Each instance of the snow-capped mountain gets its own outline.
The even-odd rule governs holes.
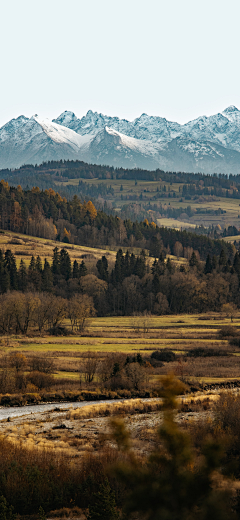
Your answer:
[[[164,118],[144,114],[132,121],[107,116],[89,110],[85,116],[80,119],[72,112],[66,111],[53,121],[46,119],[42,120],[36,115],[30,118],[22,116],[12,120],[0,129],[0,168],[14,168],[27,163],[35,164],[50,160],[69,159],[78,159],[88,162],[133,168],[155,169],[157,168],[174,171],[190,171],[210,173],[218,172],[227,173],[240,173],[240,112],[235,106],[230,106],[220,113],[209,117],[203,116],[183,125],[169,121]]]

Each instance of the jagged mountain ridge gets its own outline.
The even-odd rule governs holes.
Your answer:
[[[53,121],[47,119],[42,120],[36,115],[30,118],[22,116],[10,121],[0,129],[0,168],[14,168],[27,163],[39,163],[50,160],[69,159],[79,159],[91,163],[112,165],[116,167],[153,169],[158,168],[175,171],[197,172],[212,173],[216,172],[227,173],[240,173],[240,112],[235,106],[230,106],[222,112],[210,117],[200,117],[183,125],[169,121],[164,118],[144,114],[132,121],[106,116],[90,110],[80,119],[72,112],[66,111]]]

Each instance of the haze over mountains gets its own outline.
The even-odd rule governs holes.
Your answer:
[[[85,116],[80,119],[72,112],[66,111],[53,121],[46,119],[42,120],[36,115],[30,118],[23,116],[11,120],[0,129],[0,168],[16,168],[24,164],[39,164],[44,161],[66,159],[81,160],[91,163],[110,165],[128,168],[161,169],[171,171],[200,172],[209,173],[240,173],[240,112],[235,106],[230,106],[222,112],[209,117],[203,116],[183,125],[169,121],[164,118],[144,114],[132,121],[107,116],[89,110]]]

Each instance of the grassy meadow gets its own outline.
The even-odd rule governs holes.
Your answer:
[[[237,347],[229,345],[228,339],[220,339],[219,332],[222,326],[233,326],[236,330],[240,329],[240,316],[235,316],[233,324],[225,315],[214,313],[212,315],[148,316],[145,320],[144,330],[142,322],[144,318],[128,317],[113,317],[95,318],[89,321],[87,329],[84,335],[52,336],[46,334],[40,335],[34,331],[26,337],[20,336],[3,336],[0,341],[1,356],[17,352],[23,354],[26,358],[37,355],[46,357],[54,362],[54,378],[78,383],[82,364],[88,353],[95,353],[100,362],[110,355],[134,356],[140,354],[145,362],[149,363],[151,354],[155,351],[172,350],[176,356],[174,361],[165,363],[160,367],[154,368],[149,365],[148,376],[149,386],[153,387],[162,376],[172,371],[189,382],[196,381],[200,383],[214,383],[239,379],[240,369],[240,353]],[[189,350],[200,349],[218,349],[218,356],[208,357],[188,357]],[[97,372],[89,388],[95,389],[100,385]],[[64,324],[70,330],[70,325],[66,320]]]
[[[199,197],[195,200],[187,200],[182,197],[182,190],[183,184],[179,183],[173,183],[162,181],[145,181],[138,180],[137,183],[133,180],[117,179],[88,179],[80,178],[71,180],[58,184],[78,186],[79,180],[92,185],[102,185],[111,186],[114,190],[114,196],[108,195],[107,199],[112,203],[116,210],[120,209],[126,204],[131,204],[144,202],[144,204],[149,204],[149,210],[151,214],[152,205],[156,204],[160,204],[164,207],[170,205],[173,209],[186,208],[191,206],[192,210],[217,210],[220,208],[227,213],[217,215],[205,214],[203,213],[199,214],[195,213],[191,218],[180,218],[176,219],[168,218],[162,218],[158,220],[158,224],[162,226],[181,228],[188,224],[193,230],[195,226],[202,225],[208,227],[208,226],[220,224],[223,229],[230,225],[234,225],[238,228],[240,224],[239,220],[240,210],[239,200],[226,197],[211,197],[205,196]],[[159,193],[163,193],[164,185],[166,188],[166,198],[162,198],[152,199]],[[139,200],[141,193],[144,197],[143,201]],[[175,197],[168,198],[169,193]]]
[[[109,247],[101,248],[95,248],[71,244],[66,244],[66,243],[22,234],[9,231],[1,231],[0,236],[0,249],[4,252],[9,248],[15,256],[17,268],[18,268],[22,259],[28,268],[32,255],[35,257],[39,256],[44,266],[45,257],[51,266],[53,254],[53,250],[56,246],[59,249],[64,248],[68,251],[72,265],[75,259],[79,264],[83,260],[87,268],[89,274],[97,274],[96,263],[104,255],[106,256],[110,270],[114,265],[116,257],[116,253],[119,248],[118,246],[114,246],[110,249]],[[182,257],[177,258],[175,255],[166,255],[166,258],[168,258],[177,265],[187,263],[187,259]],[[142,249],[135,247],[121,247],[122,250],[125,254],[127,250],[136,255],[140,255]],[[152,265],[154,258],[148,256],[148,250],[144,250],[147,257],[147,264]]]
[[[41,335],[35,330],[31,330],[27,336],[0,336],[0,355],[3,360],[6,355],[13,353],[21,353],[28,358],[36,355],[46,357],[54,361],[54,379],[68,382],[78,387],[81,371],[81,367],[89,352],[97,355],[99,364],[109,355],[132,356],[140,354],[148,367],[148,380],[149,388],[154,388],[161,377],[169,372],[173,372],[189,381],[193,381],[210,383],[239,379],[240,359],[238,348],[229,345],[228,339],[220,339],[219,332],[222,326],[234,325],[235,330],[240,330],[240,314],[235,316],[233,325],[226,315],[213,313],[206,315],[192,315],[188,314],[159,316],[98,317],[90,319],[84,335],[72,334],[70,324],[66,319],[63,324],[70,333],[66,336],[52,336],[46,333]],[[22,258],[28,266],[32,255],[41,257],[42,261],[46,258],[51,263],[54,246],[67,248],[72,262],[84,260],[89,273],[96,273],[96,262],[105,253],[110,266],[114,264],[116,251],[72,245],[10,232],[1,232],[0,237],[0,248],[4,251],[10,248],[16,257],[18,266]],[[152,367],[150,361],[152,352],[157,351],[171,350],[175,355],[175,359],[170,362],[164,362],[163,366]],[[217,349],[225,354],[212,357],[188,357],[188,351],[199,348],[208,349]],[[97,389],[100,383],[97,372],[88,388]],[[188,260],[170,255],[171,261],[182,264]],[[148,263],[152,263],[153,259],[148,257]]]

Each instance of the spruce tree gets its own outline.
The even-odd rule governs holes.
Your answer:
[[[52,270],[52,271],[54,282],[55,283],[56,279],[57,281],[57,278],[60,274],[60,257],[59,252],[57,247],[56,246],[53,250]]]
[[[210,255],[208,254],[205,265],[204,272],[206,274],[208,274],[212,272],[212,263]]]
[[[71,260],[68,252],[63,247],[60,252],[60,274],[68,281],[71,276]]]
[[[190,267],[194,267],[198,265],[198,261],[195,253],[194,250],[189,261],[189,265]]]
[[[36,270],[41,273],[42,273],[42,262],[40,257],[38,254],[36,261]]]
[[[222,249],[220,253],[219,261],[219,265],[220,267],[224,267],[226,265],[227,261],[227,259],[225,251]]]
[[[79,268],[77,260],[74,260],[73,266],[73,270],[72,274],[73,278],[79,278]]]
[[[0,292],[3,293],[7,292],[10,288],[10,277],[9,272],[5,266],[4,265],[2,272],[1,271],[0,284]]]
[[[21,258],[18,274],[18,287],[20,291],[24,292],[27,288],[28,278],[26,266],[24,261]]]
[[[90,504],[89,509],[88,520],[118,520],[119,516],[116,509],[115,496],[114,492],[112,491],[107,477],[104,482],[100,485],[98,493],[93,493],[93,502]]]
[[[53,276],[51,268],[49,262],[45,259],[43,272],[42,275],[42,291],[44,291],[51,292],[53,288]]]
[[[79,268],[79,275],[80,279],[81,277],[86,275],[87,273],[87,268],[84,262],[85,261],[82,261]]]
[[[10,280],[10,287],[12,290],[16,290],[18,289],[17,278],[18,278],[17,273],[16,261],[14,256],[11,251],[12,250],[7,250],[5,253],[4,266],[7,270],[9,274]]]

